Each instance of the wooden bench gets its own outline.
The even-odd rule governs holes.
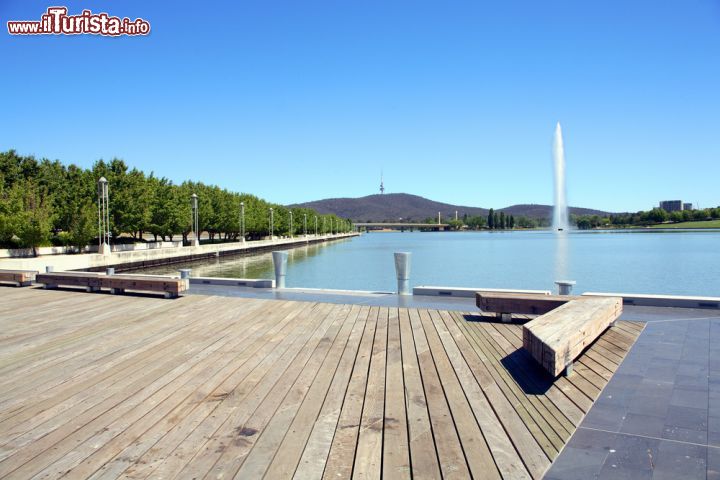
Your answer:
[[[38,274],[36,282],[44,284],[47,289],[57,288],[59,286],[82,287],[89,292],[96,292],[104,288],[110,289],[111,294],[120,294],[128,290],[138,291],[161,292],[167,298],[175,298],[188,289],[189,285],[189,280],[166,276],[132,275],[108,275],[92,272],[54,272],[52,273]]]
[[[510,321],[512,313],[523,314],[542,315],[578,297],[553,295],[531,294],[497,293],[491,292],[476,292],[476,304],[482,311],[491,312],[496,312],[498,317],[502,318],[505,321]]]
[[[32,285],[38,272],[31,270],[6,270],[0,269],[0,283],[10,283],[18,287],[27,286]]]
[[[166,298],[177,298],[183,292],[189,289],[189,279],[182,279],[174,277],[165,276],[125,275],[119,275],[101,276],[101,286],[105,288],[109,288],[111,293],[116,294],[124,293],[126,289],[136,291],[162,292]]]
[[[476,298],[478,306],[485,311],[493,311],[504,316],[513,313],[536,314],[541,315],[523,325],[523,348],[546,370],[555,378],[562,373],[569,375],[572,371],[573,361],[601,334],[618,319],[622,312],[623,301],[621,297],[592,297],[497,294],[478,292]]]
[[[564,371],[566,375],[571,373],[574,360],[621,315],[623,308],[622,297],[600,297],[596,298],[577,298],[523,325],[523,348],[546,370],[555,377]]]
[[[101,274],[93,272],[54,272],[50,273],[41,273],[36,276],[36,282],[43,284],[45,289],[54,289],[60,286],[81,287],[90,292],[94,292],[99,291],[101,286],[99,278]]]

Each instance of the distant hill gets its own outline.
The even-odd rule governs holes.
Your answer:
[[[470,216],[487,215],[487,208],[454,205],[435,201],[414,195],[402,193],[395,193],[382,195],[378,194],[357,198],[336,198],[320,200],[298,204],[292,206],[311,208],[322,214],[335,214],[344,218],[349,218],[356,222],[363,222],[372,221],[376,222],[391,221],[422,221],[428,218],[436,218],[440,211],[444,221],[454,217],[456,210],[460,218],[466,214]],[[531,204],[529,205],[515,205],[497,210],[516,216],[526,216],[532,218],[550,218],[552,214],[552,206]],[[606,215],[608,212],[583,208],[571,207],[569,212],[581,215],[593,214]]]

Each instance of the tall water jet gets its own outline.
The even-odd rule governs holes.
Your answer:
[[[558,121],[555,131],[553,146],[554,176],[554,202],[553,229],[557,231],[566,231],[569,227],[568,212],[566,194],[565,165],[565,160],[561,126]]]

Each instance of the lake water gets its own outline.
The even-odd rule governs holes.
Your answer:
[[[374,232],[352,239],[290,250],[287,286],[339,289],[392,291],[396,289],[393,259],[393,252],[412,252],[411,285],[555,290],[554,279],[568,279],[577,281],[574,293],[591,291],[720,296],[720,230],[668,231],[577,231],[562,233],[546,231],[479,232]],[[251,278],[274,278],[270,253],[248,257],[227,257],[214,260],[149,269],[145,272],[165,273],[185,267],[193,268],[192,276]]]

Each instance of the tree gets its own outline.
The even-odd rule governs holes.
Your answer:
[[[97,206],[94,202],[86,201],[76,212],[72,218],[69,227],[69,237],[71,244],[77,248],[81,252],[98,233],[98,215]]]
[[[500,212],[500,219],[499,217],[500,223],[500,229],[506,229],[506,221],[505,214],[504,212]]]
[[[496,216],[493,209],[492,208],[489,210],[487,222],[489,229],[494,229],[495,227],[495,222]]]
[[[53,222],[52,211],[49,197],[38,191],[36,187],[30,182],[26,182],[25,189],[25,195],[24,210],[20,217],[20,223],[17,235],[20,241],[20,247],[32,248],[34,255],[37,255],[37,248],[41,246],[49,243]]]

